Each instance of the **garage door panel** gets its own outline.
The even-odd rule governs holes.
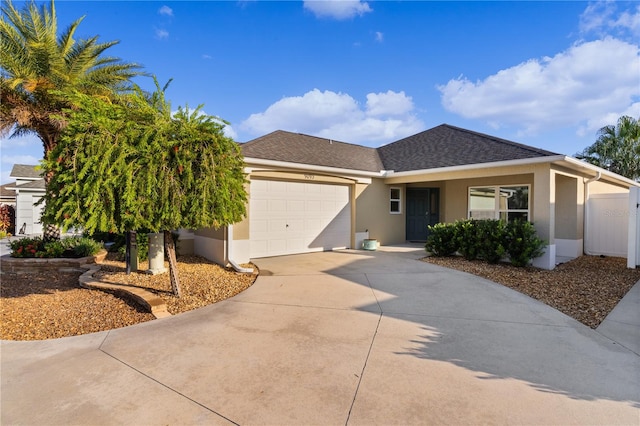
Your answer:
[[[259,180],[251,181],[250,201],[250,242],[251,257],[262,257],[325,250],[348,247],[350,242],[351,222],[349,203],[349,188],[345,186],[311,183]]]

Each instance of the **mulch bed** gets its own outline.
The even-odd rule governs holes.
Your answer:
[[[0,286],[0,338],[6,340],[40,340],[78,335],[118,328],[153,320],[154,316],[123,295],[115,295],[101,291],[80,288],[78,282],[79,273],[61,273],[57,274],[2,274]],[[172,293],[168,274],[150,275],[143,273],[148,267],[147,262],[141,262],[139,271],[127,275],[124,262],[116,260],[116,254],[109,254],[100,266],[102,270],[94,275],[97,279],[142,287],[155,293],[164,300],[170,313],[175,314],[188,311],[220,301],[235,295],[252,285],[256,278],[255,274],[239,274],[200,257],[186,256],[178,258],[178,273],[181,281],[182,297],[177,299]]]

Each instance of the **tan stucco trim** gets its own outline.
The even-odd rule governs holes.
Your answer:
[[[245,157],[245,169],[247,173],[251,173],[253,168],[264,168],[282,170],[292,170],[311,171],[315,173],[320,173],[330,175],[337,175],[350,176],[359,178],[364,177],[382,177],[387,172],[382,170],[373,172],[358,170],[331,167],[279,161],[272,160],[268,160]]]
[[[292,171],[266,170],[256,170],[251,172],[250,177],[252,179],[280,180],[283,181],[297,181],[311,183],[320,183],[345,184],[349,185],[355,183],[353,178],[313,173],[304,173]]]

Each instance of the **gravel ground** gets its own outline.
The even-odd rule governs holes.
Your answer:
[[[156,318],[123,295],[114,295],[100,291],[80,288],[78,284],[79,272],[53,275],[37,274],[20,275],[2,274],[0,286],[0,338],[7,340],[38,340],[72,336],[122,327],[152,320]],[[172,295],[168,273],[156,275],[137,273],[126,275],[124,262],[116,261],[111,253],[101,265],[101,271],[93,276],[102,280],[144,287],[164,299],[170,313],[175,314],[198,308],[231,297],[252,285],[257,275],[240,274],[198,257],[179,257],[178,270],[183,296],[179,299]],[[139,270],[144,271],[149,267],[146,262],[141,262]]]
[[[153,316],[125,298],[95,290],[82,289],[78,285],[79,272],[54,275],[1,275],[0,338],[7,340],[38,340],[77,335],[117,328],[152,320]],[[516,268],[506,264],[491,265],[478,261],[470,262],[458,257],[442,258],[430,257],[423,259],[428,262],[478,275],[514,289],[550,305],[590,327],[596,328],[617,303],[640,278],[640,270],[627,269],[625,259],[584,256],[549,271],[532,268]],[[171,294],[168,274],[148,275],[141,273],[125,274],[124,262],[116,261],[110,254],[101,265],[103,270],[93,276],[103,280],[144,287],[164,299],[170,313],[175,314],[207,305],[231,297],[252,285],[257,275],[239,274],[198,257],[179,257],[178,268],[184,297],[177,299]],[[146,262],[142,262],[139,269],[143,271],[148,268]]]
[[[640,270],[626,268],[626,259],[611,257],[584,256],[560,265],[550,271],[531,267],[519,268],[506,264],[491,265],[481,261],[468,261],[461,257],[426,257],[424,261],[474,274],[511,288],[538,300],[595,329],[613,309],[620,300],[640,278]]]

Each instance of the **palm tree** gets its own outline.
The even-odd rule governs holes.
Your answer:
[[[65,94],[76,92],[108,98],[112,98],[130,88],[132,77],[142,75],[139,64],[122,62],[118,57],[104,56],[104,52],[119,41],[100,43],[96,37],[76,41],[73,36],[84,17],[75,20],[59,37],[55,6],[52,0],[48,8],[44,5],[39,9],[33,0],[18,11],[10,0],[1,7],[2,16],[0,20],[0,135],[19,136],[34,131],[43,143],[45,156],[55,148],[64,125],[63,109],[69,106]],[[50,176],[45,176],[45,183],[49,181]]]
[[[633,180],[640,180],[640,121],[629,116],[623,116],[618,119],[617,125],[608,125],[602,128],[598,132],[598,138],[594,144],[586,148],[580,153],[576,154],[576,158],[606,169],[626,177]]]

